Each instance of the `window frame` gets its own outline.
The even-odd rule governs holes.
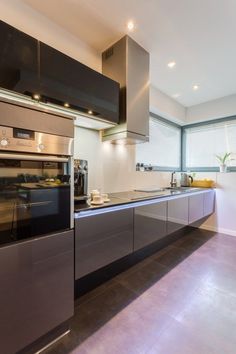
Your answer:
[[[182,149],[181,153],[182,161],[182,171],[199,172],[219,172],[219,166],[209,167],[204,167],[200,166],[194,167],[190,167],[186,166],[186,148],[187,150],[186,141],[186,129],[191,128],[205,126],[230,121],[235,121],[236,123],[236,116],[228,116],[230,117],[219,118],[191,124],[183,125],[181,128],[181,141]],[[227,171],[230,172],[236,172],[236,166],[228,166]]]
[[[150,171],[168,172],[177,171],[175,172],[180,172],[182,169],[182,126],[176,123],[162,117],[152,112],[149,112],[149,117],[152,118],[156,119],[156,120],[161,122],[171,127],[175,127],[175,128],[179,129],[180,133],[180,142],[179,161],[179,166],[177,167],[168,166],[152,165],[152,170]],[[147,166],[149,165],[144,165]]]

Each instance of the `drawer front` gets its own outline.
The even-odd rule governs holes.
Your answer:
[[[203,207],[204,195],[202,192],[201,194],[193,195],[189,197],[189,224],[190,224],[202,218],[203,218],[204,214],[203,213]]]
[[[5,354],[14,353],[25,347],[68,319],[73,316],[74,300],[74,269],[73,252],[74,238],[73,231],[70,231],[44,237],[1,248],[0,251],[0,282],[1,286],[0,299],[0,311],[1,315],[0,328],[0,335],[1,351]]]
[[[75,228],[75,279],[78,279],[112,262],[133,252],[133,209],[127,209],[118,211],[104,213],[97,215],[92,215],[76,219]]]
[[[215,209],[215,192],[213,189],[212,191],[208,191],[204,193],[204,216],[207,216],[213,213]]]
[[[161,203],[152,204],[135,208],[134,215],[134,251],[138,250],[162,238],[166,235],[167,206],[167,202],[159,202]]]
[[[168,215],[167,230],[168,234],[170,234],[182,228],[187,225],[188,225],[188,212],[189,204],[188,197],[182,197],[177,199],[169,200],[168,203]]]

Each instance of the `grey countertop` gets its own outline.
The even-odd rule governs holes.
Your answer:
[[[154,192],[133,191],[129,191],[114,193],[110,193],[109,196],[110,202],[104,203],[100,205],[90,205],[89,200],[88,203],[80,204],[75,203],[75,213],[86,211],[90,211],[100,209],[128,204],[155,199],[170,197],[174,197],[184,195],[191,193],[199,192],[208,190],[205,188],[194,188],[188,187],[190,188],[184,188],[179,190],[175,190],[165,189]]]

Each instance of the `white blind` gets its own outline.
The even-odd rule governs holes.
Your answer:
[[[188,128],[185,130],[186,136],[186,166],[190,168],[195,167],[215,167],[219,165],[216,159],[216,155],[223,155],[227,152],[231,152],[233,158],[236,152],[236,120],[234,121],[228,121],[196,127]],[[233,160],[228,163],[229,166],[236,166],[236,161]]]
[[[148,143],[138,144],[136,146],[136,162],[158,166],[166,167],[179,168],[180,166],[180,157],[181,137],[181,133],[180,128],[173,126],[154,118],[150,118],[149,125],[149,133],[150,139]]]

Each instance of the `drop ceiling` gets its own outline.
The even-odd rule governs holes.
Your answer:
[[[235,0],[138,0],[50,0],[46,1],[30,0],[22,0],[27,4],[87,43],[100,52],[105,49],[128,31],[126,25],[129,20],[134,20],[135,30],[129,35],[151,53],[151,67],[150,76],[151,84],[187,107],[204,102],[236,93],[236,47],[235,43],[236,23],[235,19],[236,7]],[[171,61],[176,61],[176,66],[171,69],[166,65]],[[200,89],[194,91],[191,86],[198,84]]]

